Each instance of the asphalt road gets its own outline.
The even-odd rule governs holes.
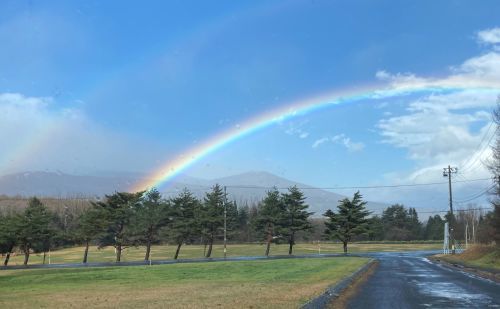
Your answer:
[[[430,253],[426,252],[408,252],[404,253],[380,253],[368,254],[379,260],[379,266],[373,274],[364,284],[360,286],[358,292],[347,304],[347,308],[477,308],[500,308],[500,284],[463,272],[445,267],[431,262],[424,257]]]
[[[310,254],[308,255],[288,255],[260,256],[245,256],[221,258],[193,258],[187,259],[169,260],[137,261],[121,262],[117,263],[113,262],[106,262],[88,263],[84,264],[80,263],[50,264],[35,264],[24,266],[25,265],[4,266],[0,266],[0,270],[5,269],[13,270],[16,269],[22,269],[71,268],[105,267],[135,266],[154,265],[163,265],[185,263],[221,262],[240,261],[272,260],[283,259],[319,258],[349,256],[353,257],[368,256],[367,254],[350,254],[346,255],[342,254]]]

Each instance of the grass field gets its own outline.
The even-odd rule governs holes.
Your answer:
[[[135,308],[139,307],[158,308],[216,308],[293,308],[322,293],[326,288],[350,274],[369,260],[365,258],[343,257],[327,258],[251,261],[179,264],[172,265],[71,269],[0,270],[0,308],[77,308],[98,307]]]
[[[348,246],[349,252],[399,251],[418,250],[431,250],[440,249],[443,245],[430,243],[420,244],[396,243],[353,243]],[[303,243],[294,246],[294,254],[338,253],[342,253],[342,245],[333,243],[322,243],[319,245],[315,243]],[[50,263],[80,263],[82,260],[84,247],[73,247],[50,252]],[[262,256],[265,251],[265,245],[255,244],[230,244],[228,247],[228,256]],[[97,247],[91,247],[89,253],[89,262],[115,262],[114,247],[109,247],[98,250]],[[163,246],[153,246],[151,256],[152,260],[161,260],[172,259],[176,248],[175,246],[161,245]],[[187,245],[182,247],[179,258],[201,258],[204,254],[204,247],[197,245]],[[145,247],[132,247],[127,249],[123,252],[122,261],[135,261],[144,259]],[[271,250],[271,255],[284,255],[288,254],[288,245],[284,244],[279,245],[273,244]],[[43,260],[43,254],[31,254],[29,264],[41,264]],[[9,265],[21,265],[23,262],[23,255],[16,255],[11,258]],[[212,257],[223,257],[223,245],[215,245]],[[46,258],[46,263],[48,263],[48,254]]]
[[[438,255],[439,258],[452,263],[457,263],[462,264],[466,266],[483,268],[490,269],[500,270],[500,248],[493,246],[477,245],[472,247],[464,252],[460,254],[452,255]]]

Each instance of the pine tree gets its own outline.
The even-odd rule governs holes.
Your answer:
[[[425,227],[425,231],[424,238],[427,240],[441,240],[443,239],[444,231],[444,225],[445,221],[442,219],[440,215],[435,215],[434,217],[429,215],[429,219],[428,219]]]
[[[133,232],[134,236],[134,242],[144,244],[146,245],[146,250],[144,260],[146,261],[150,260],[151,245],[159,240],[159,233],[160,229],[169,223],[168,214],[169,216],[169,204],[163,200],[160,192],[154,188],[146,192],[141,203],[138,203],[135,209],[135,213],[132,219]]]
[[[250,210],[248,206],[249,205],[245,205],[241,207],[238,207],[238,219],[237,217],[239,234],[237,240],[241,242],[249,242],[250,240],[250,216],[249,212]]]
[[[19,217],[13,214],[8,215],[0,216],[0,254],[5,254],[4,266],[7,266],[9,262],[10,256],[17,242],[17,238],[18,230],[17,232],[18,225],[18,221]]]
[[[212,188],[211,192],[206,193],[202,209],[200,213],[201,217],[200,219],[202,230],[201,230],[206,242],[208,245],[208,250],[205,257],[209,258],[211,255],[214,241],[221,231],[224,225],[224,204],[225,198],[224,193],[221,187],[217,184]]]
[[[362,196],[359,191],[354,194],[352,201],[347,198],[339,201],[338,212],[336,213],[331,210],[327,210],[324,215],[329,219],[325,222],[326,228],[325,234],[330,238],[340,240],[343,244],[344,253],[347,253],[347,246],[354,236],[362,234],[368,231],[368,221],[366,217],[371,213],[365,208],[366,202],[362,200]]]
[[[277,235],[281,228],[281,224],[283,223],[283,217],[285,212],[284,205],[283,201],[278,190],[276,188],[267,192],[267,193],[261,204],[259,205],[256,222],[256,230],[261,231],[260,235],[262,235],[266,242],[266,248],[265,255],[268,256],[270,251],[271,244]]]
[[[372,241],[376,240],[380,240],[379,241],[384,239],[384,229],[382,220],[380,216],[376,215],[368,219],[368,232],[367,230],[368,235],[368,239]]]
[[[114,245],[116,252],[116,262],[120,262],[122,251],[126,246],[133,245],[133,232],[130,225],[131,220],[137,208],[141,202],[144,192],[131,193],[125,192],[117,192],[112,195],[106,195],[105,201],[101,202],[93,203],[94,206],[102,209],[106,219],[108,227],[106,231],[99,240],[99,246]]]
[[[51,214],[41,201],[35,197],[34,197],[29,200],[28,205],[23,214],[16,220],[18,224],[17,228],[17,242],[20,248],[23,252],[25,256],[24,261],[24,265],[28,264],[30,253],[31,251],[38,252],[46,250],[55,232],[50,225],[52,216]]]
[[[415,208],[410,207],[408,213],[409,213],[408,228],[411,232],[409,239],[412,240],[422,239],[423,230],[422,228],[422,224],[419,220],[418,218],[418,214]]]
[[[303,231],[310,230],[312,227],[308,219],[313,213],[307,211],[309,206],[305,203],[305,198],[303,193],[295,186],[289,188],[287,193],[282,194],[282,202],[284,207],[284,211],[280,227],[280,229],[287,238],[289,245],[289,255],[293,254],[293,247],[295,243],[296,233],[299,231]]]
[[[179,195],[171,200],[171,210],[170,212],[171,222],[166,229],[167,234],[169,239],[173,240],[177,246],[176,252],[173,259],[177,259],[181,248],[182,244],[198,235],[200,231],[200,223],[198,219],[198,214],[201,207],[201,202],[193,196],[191,192],[186,189],[184,189]]]
[[[78,224],[75,230],[74,235],[77,242],[81,242],[85,245],[84,254],[83,258],[82,263],[87,263],[89,247],[92,240],[96,239],[103,234],[107,226],[107,222],[105,216],[106,214],[100,208],[92,207],[83,212],[78,218]]]

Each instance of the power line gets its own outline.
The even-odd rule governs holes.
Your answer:
[[[482,207],[478,208],[462,209],[456,209],[453,211],[458,212],[463,212],[481,210],[490,210],[493,208],[489,207]],[[448,210],[443,210],[425,211],[419,211],[414,207],[410,207],[413,208],[418,211],[416,212],[419,214],[430,213],[447,213],[450,211]],[[372,211],[383,211],[388,208],[384,208],[386,209],[376,209]]]
[[[433,182],[429,183],[405,184],[385,185],[363,186],[349,186],[315,187],[310,186],[304,187],[297,187],[298,189],[303,190],[333,190],[356,189],[367,189],[388,188],[411,187],[429,186],[438,185],[448,184],[448,182]],[[231,189],[254,189],[271,190],[269,189],[285,190],[290,187],[266,186],[236,185],[226,185],[226,188]],[[491,180],[491,178],[479,178],[477,179],[471,179],[457,180],[451,182],[453,183],[464,183],[482,181]],[[203,191],[210,190],[212,186],[197,185],[196,188],[188,188],[188,190],[193,191]],[[166,193],[173,194],[181,192],[183,188],[172,188],[166,191],[162,191],[162,193]]]
[[[461,168],[462,170],[466,170],[468,165],[474,157],[474,153],[475,154],[478,152],[489,133],[489,132],[492,127],[494,123],[494,121],[492,120],[489,125],[487,130],[483,136],[480,142],[476,148],[476,149],[468,159],[462,166]]]
[[[386,188],[409,187],[427,186],[448,184],[447,180],[446,182],[419,183],[415,184],[407,184],[385,185],[363,186],[348,186],[326,187],[297,187],[298,189],[305,190],[330,190],[353,189],[367,189]],[[288,187],[266,186],[229,185],[227,184],[227,188],[252,189],[273,189],[275,188],[279,190],[288,189]],[[459,183],[480,181],[491,180],[491,178],[480,178],[479,179],[461,180],[457,180],[451,183]]]
[[[474,171],[477,167],[475,167],[476,163],[482,161],[479,161],[482,155],[486,150],[490,148],[491,145],[490,144],[492,140],[496,135],[497,130],[498,132],[498,127],[497,127],[494,132],[491,136],[487,143],[475,158],[473,162],[467,167],[465,169],[466,172],[468,169],[468,172]]]
[[[464,203],[469,201],[474,200],[488,193],[495,185],[494,184],[484,190],[474,194],[461,200],[455,201],[458,203]]]

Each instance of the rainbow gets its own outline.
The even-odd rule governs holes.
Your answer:
[[[198,145],[188,150],[173,160],[169,160],[143,180],[132,187],[133,191],[145,190],[155,187],[160,187],[203,158],[234,141],[245,137],[257,131],[297,116],[302,115],[333,106],[367,100],[376,100],[405,95],[429,93],[437,93],[444,94],[458,91],[491,92],[495,94],[500,93],[500,85],[487,82],[476,82],[472,81],[457,83],[457,80],[447,82],[425,82],[414,84],[403,84],[386,87],[364,87],[351,90],[337,91],[296,101],[291,103],[248,119],[241,124],[215,135]]]

